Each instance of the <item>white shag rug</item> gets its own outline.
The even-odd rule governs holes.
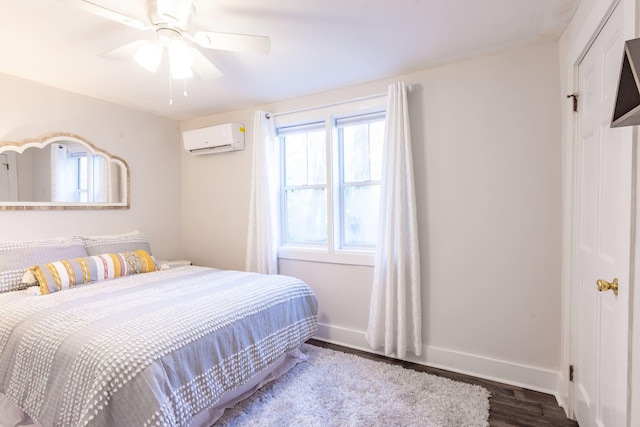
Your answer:
[[[483,427],[488,426],[489,406],[489,392],[483,387],[463,383],[401,367],[311,345],[304,344],[301,349],[309,358],[231,409],[227,410],[214,426],[275,426],[279,427],[298,426],[316,426],[320,427],[339,426],[355,426]]]

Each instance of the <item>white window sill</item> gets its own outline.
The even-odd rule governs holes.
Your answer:
[[[321,250],[317,249],[296,247],[280,246],[278,249],[278,258],[283,259],[304,261],[324,263],[352,265],[365,266],[374,266],[374,259],[375,257],[373,252],[357,251],[343,251],[330,253],[325,250]]]

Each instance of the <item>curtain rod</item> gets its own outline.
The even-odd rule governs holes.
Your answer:
[[[387,96],[387,92],[381,93],[340,101],[335,102],[317,106],[304,108],[278,113],[265,113],[265,118],[269,119],[272,117],[274,117],[307,111],[309,111],[339,105],[371,99]]]

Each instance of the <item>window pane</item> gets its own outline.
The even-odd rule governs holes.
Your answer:
[[[375,246],[377,237],[377,228],[379,207],[380,191],[380,185],[369,185],[367,186],[345,186],[344,191],[343,205],[344,211],[343,226],[344,246]]]
[[[360,124],[345,126],[342,129],[343,144],[344,182],[362,182],[375,181],[380,179],[382,145],[384,130],[384,121]]]
[[[78,196],[79,202],[88,202],[88,177],[87,160],[87,156],[82,156],[77,158],[78,166],[78,174],[77,178],[78,180],[77,184],[78,190]]]
[[[78,190],[87,190],[88,186],[88,179],[87,160],[87,156],[77,157],[78,168],[77,181],[77,186]]]
[[[285,158],[285,185],[303,185],[307,183],[306,178],[307,174],[306,169],[306,136],[305,132],[300,134],[294,134],[286,136],[284,140]]]
[[[326,184],[326,139],[324,130],[291,134],[284,136],[285,162],[285,186],[291,186],[322,184]]]
[[[307,243],[314,244],[327,243],[326,189],[322,188],[286,190],[284,236],[286,243]]]
[[[383,145],[385,128],[385,121],[377,121],[379,122],[370,123],[369,128],[370,147],[371,165],[371,180],[378,181],[381,179],[382,158]]]
[[[326,174],[327,170],[326,161],[326,143],[325,130],[307,133],[308,141],[308,185],[319,184],[326,184]]]

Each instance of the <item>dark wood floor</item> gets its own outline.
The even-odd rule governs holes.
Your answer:
[[[354,354],[370,359],[398,365],[419,371],[441,376],[457,381],[479,385],[484,387],[491,393],[489,422],[491,427],[521,426],[540,427],[578,427],[577,423],[565,416],[563,409],[559,407],[554,396],[496,382],[407,362],[344,347],[316,340],[311,340],[307,343],[314,345]]]

